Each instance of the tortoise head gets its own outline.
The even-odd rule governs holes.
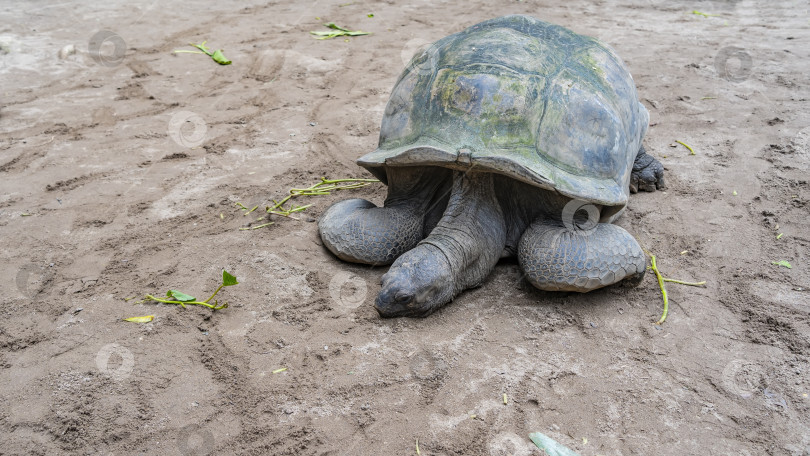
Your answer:
[[[445,255],[435,246],[428,244],[420,244],[397,259],[386,274],[382,278],[382,288],[375,301],[375,307],[380,315],[385,318],[405,316],[418,317],[427,316],[452,299],[453,295],[453,288],[455,283],[449,263]]]

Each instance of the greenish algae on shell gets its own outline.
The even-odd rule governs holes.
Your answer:
[[[385,111],[378,149],[358,159],[358,163],[385,181],[385,167],[430,165],[495,172],[574,198],[606,206],[623,207],[628,200],[630,171],[649,121],[648,112],[639,102],[632,76],[616,53],[604,43],[528,16],[515,15],[486,21],[438,41],[414,58],[397,81]]]

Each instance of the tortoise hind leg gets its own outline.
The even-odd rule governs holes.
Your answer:
[[[389,191],[383,207],[379,207],[368,201],[361,199],[350,199],[337,202],[328,208],[319,219],[319,232],[325,246],[339,258],[345,261],[375,265],[383,265],[390,264],[403,253],[411,249],[425,237],[425,213],[430,211],[430,206],[436,193],[443,183],[447,169],[415,167],[390,169],[387,174]]]
[[[524,233],[519,244],[518,257],[521,267],[530,283],[541,290],[586,292],[625,280],[634,285],[639,283],[643,277],[646,269],[646,258],[638,242],[623,228],[607,223],[599,223],[590,230],[568,229],[559,222],[546,219],[537,219]]]
[[[656,159],[647,153],[643,145],[639,150],[634,162],[631,174],[630,185],[630,189],[631,193],[635,193],[640,190],[650,192],[665,188],[664,173],[663,165]]]

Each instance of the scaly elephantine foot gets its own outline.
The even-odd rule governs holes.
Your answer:
[[[548,220],[538,220],[527,229],[520,242],[518,259],[528,281],[541,290],[586,292],[629,279],[631,284],[638,284],[646,271],[646,258],[639,244],[627,231],[616,225],[598,222],[595,227],[585,230]]]
[[[413,248],[425,235],[426,214],[430,214],[431,205],[435,206],[434,197],[443,187],[443,183],[450,171],[438,168],[401,168],[390,172],[388,176],[389,194],[382,208],[360,198],[341,201],[331,206],[319,219],[319,233],[326,247],[342,260],[373,265],[385,265],[390,264],[403,253]]]

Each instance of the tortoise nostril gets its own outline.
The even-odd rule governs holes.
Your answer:
[[[404,292],[400,292],[395,295],[395,301],[399,303],[404,304],[410,303],[413,299],[414,298],[413,294],[408,293]]]

